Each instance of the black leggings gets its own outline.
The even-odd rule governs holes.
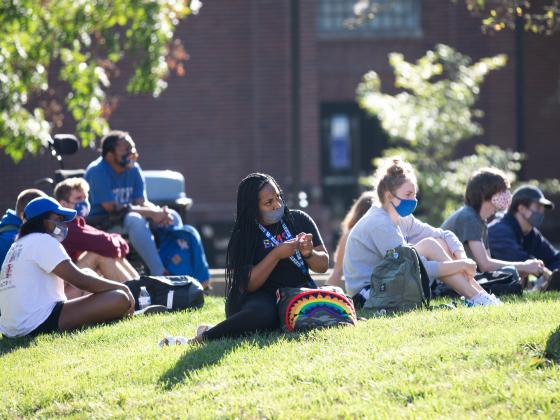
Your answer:
[[[276,305],[276,298],[274,292],[261,290],[256,292],[245,295],[238,311],[228,315],[227,319],[218,324],[202,334],[205,340],[218,339],[224,337],[238,337],[250,332],[275,329],[279,327],[279,322]]]

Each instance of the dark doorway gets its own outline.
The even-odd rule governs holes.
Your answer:
[[[331,208],[333,217],[338,219],[342,218],[354,200],[366,187],[362,186],[359,181],[360,177],[370,175],[373,169],[372,159],[379,156],[387,144],[387,136],[381,127],[378,119],[369,115],[354,102],[338,102],[336,103],[323,103],[320,110],[321,120],[321,161],[323,196],[323,201]]]

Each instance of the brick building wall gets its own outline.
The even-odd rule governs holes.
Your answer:
[[[310,211],[324,229],[329,249],[334,249],[329,223],[329,209],[320,205],[321,177],[319,110],[323,102],[354,101],[356,86],[365,72],[374,69],[379,72],[386,90],[392,90],[392,73],[387,61],[387,53],[401,51],[408,60],[416,59],[440,41],[476,58],[504,52],[510,57],[507,67],[490,75],[483,88],[479,107],[485,111],[483,138],[476,140],[512,148],[516,146],[515,119],[514,36],[509,32],[490,37],[480,34],[479,21],[468,14],[463,4],[439,0],[422,0],[422,35],[418,37],[324,40],[317,36],[317,0],[300,0],[300,161],[293,163],[291,75],[291,0],[230,0],[226,2],[206,2],[198,16],[187,19],[177,32],[190,56],[185,77],[171,76],[168,88],[160,98],[120,95],[119,106],[110,119],[111,127],[130,131],[140,151],[140,163],[144,169],[173,169],[185,174],[187,193],[196,201],[188,220],[198,225],[211,222],[231,223],[235,209],[236,188],[242,177],[253,171],[270,172],[288,191],[293,183],[294,164],[300,165],[301,184],[311,195]],[[557,177],[555,161],[560,145],[556,138],[560,123],[560,55],[557,48],[559,36],[547,38],[527,35],[525,61],[526,127],[527,177]],[[0,197],[0,208],[12,207],[18,192],[32,185],[35,179],[51,175],[57,164],[45,156],[26,158],[16,166],[5,155],[0,155],[0,176],[3,185]],[[83,167],[98,155],[94,150],[83,150],[66,160],[69,168]],[[114,82],[115,91],[123,93],[124,79]],[[71,131],[74,126],[67,120],[63,131]]]

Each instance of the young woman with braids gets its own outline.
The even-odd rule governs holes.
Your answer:
[[[452,231],[435,228],[416,219],[412,214],[416,208],[417,180],[411,165],[397,158],[387,160],[375,173],[375,181],[378,202],[362,217],[350,232],[345,251],[343,266],[347,292],[354,296],[354,302],[364,301],[369,297],[370,277],[376,266],[382,262],[387,251],[400,245],[409,244],[413,245],[421,256],[431,281],[437,278],[466,298],[470,305],[492,305],[501,303],[496,297],[487,293],[474,279],[476,264],[472,259],[467,258],[463,245]]]
[[[284,203],[281,190],[272,176],[254,172],[242,180],[238,188],[236,220],[227,249],[226,270],[226,320],[212,327],[203,324],[197,328],[196,335],[190,342],[198,342],[225,337],[235,337],[254,331],[274,329],[280,327],[276,306],[276,290],[280,287],[316,287],[309,274],[309,269],[323,274],[328,268],[329,258],[320,234],[314,222],[308,214],[298,210],[289,210]]]

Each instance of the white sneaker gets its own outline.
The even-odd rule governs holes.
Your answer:
[[[468,306],[484,306],[501,305],[502,303],[498,298],[493,295],[486,293],[479,293],[479,294],[470,299],[465,299]]]
[[[493,299],[496,305],[503,305],[503,302],[497,297],[493,294],[490,294],[491,299]]]

